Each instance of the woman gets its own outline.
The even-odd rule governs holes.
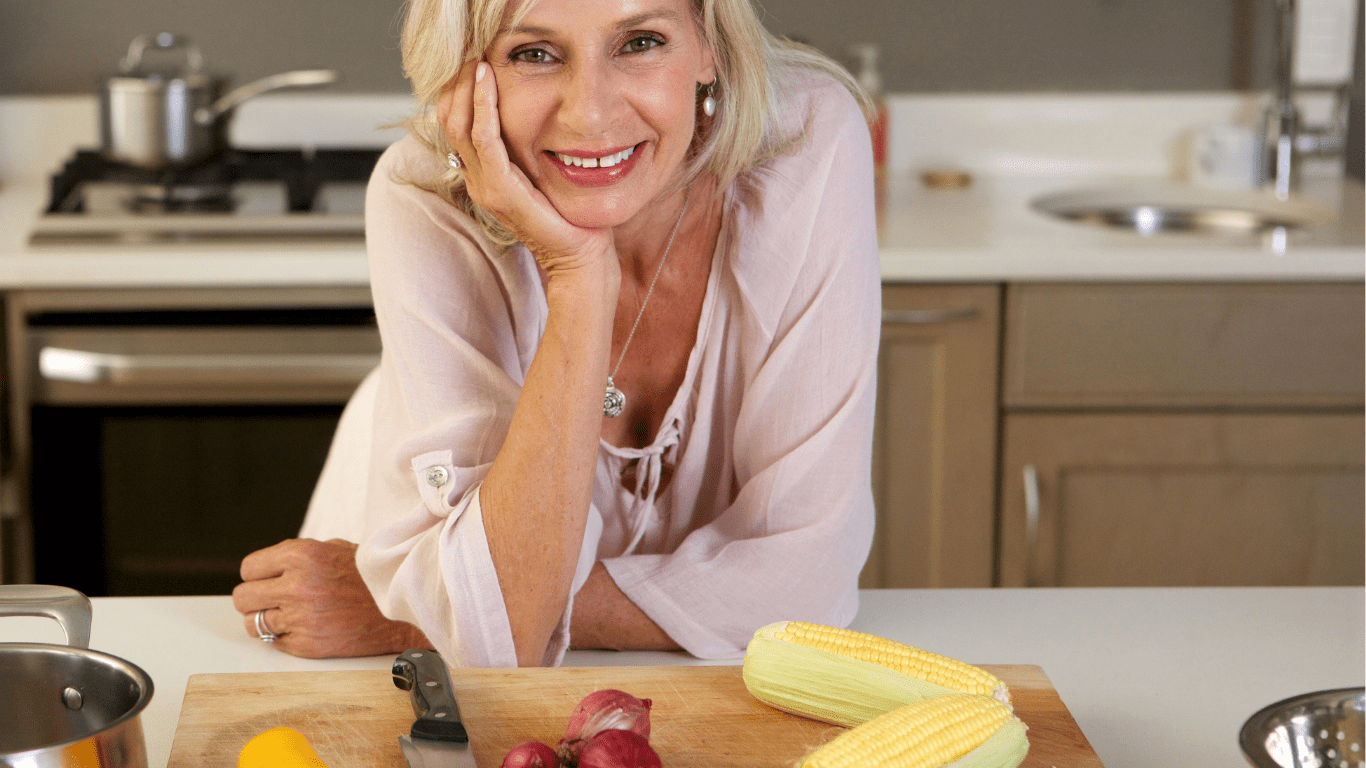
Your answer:
[[[384,653],[428,642],[456,665],[554,664],[569,647],[679,648],[705,658],[737,656],[756,627],[783,618],[846,625],[857,609],[857,578],[871,540],[870,452],[879,316],[879,284],[868,133],[847,76],[817,55],[764,34],[746,0],[470,0],[415,0],[405,32],[405,66],[422,103],[436,106],[380,159],[367,196],[367,244],[384,353],[377,379],[362,541],[353,558],[346,542],[292,541],[248,556],[234,601],[251,634],[276,635],[283,649],[306,656]]]

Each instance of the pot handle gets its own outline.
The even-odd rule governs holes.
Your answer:
[[[196,124],[208,125],[244,101],[269,91],[292,88],[307,88],[324,86],[337,82],[340,78],[340,74],[337,70],[323,69],[290,71],[266,77],[236,88],[216,101],[210,106],[197,109],[194,116]]]
[[[45,585],[0,585],[0,616],[46,616],[54,619],[62,626],[69,646],[84,649],[89,647],[92,608],[90,600],[80,592],[66,587]]]
[[[185,36],[166,32],[154,34],[143,34],[133,40],[124,59],[120,62],[120,71],[125,74],[132,74],[140,70],[145,52],[150,46],[164,50],[181,49],[185,50],[186,64],[189,72],[198,72],[203,69],[204,61],[198,47]]]

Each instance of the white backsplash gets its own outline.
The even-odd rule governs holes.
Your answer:
[[[924,95],[895,94],[889,97],[889,172],[896,175],[934,170],[960,170],[987,176],[1124,176],[1185,178],[1192,139],[1202,127],[1212,124],[1255,127],[1267,98],[1265,94],[1220,92],[1210,93],[1070,94],[946,94]],[[1332,100],[1324,94],[1308,94],[1300,99],[1306,125],[1315,125],[1328,119]]]

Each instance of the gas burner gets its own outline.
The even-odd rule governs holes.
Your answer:
[[[235,210],[235,201],[231,193],[231,186],[226,184],[166,184],[162,185],[145,184],[129,186],[130,193],[123,204],[130,213],[226,213]]]
[[[150,170],[109,162],[95,151],[79,151],[52,177],[49,207],[30,236],[31,245],[145,244],[149,242],[236,241],[361,241],[363,237],[363,203],[365,186],[382,148],[308,150],[230,150],[210,164],[187,168]]]
[[[212,163],[193,167],[150,170],[107,161],[96,151],[79,150],[51,180],[52,192],[47,213],[79,213],[84,211],[83,188],[93,182],[117,182],[140,187],[161,187],[171,191],[141,195],[151,201],[165,202],[171,208],[210,199],[228,197],[219,190],[232,188],[244,182],[281,182],[287,188],[287,211],[293,213],[313,211],[320,186],[332,182],[365,183],[382,150],[378,148],[348,148],[343,149],[289,150],[230,150]]]

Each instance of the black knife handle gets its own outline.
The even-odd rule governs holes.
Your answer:
[[[410,691],[412,704],[416,718],[409,734],[414,738],[453,742],[468,742],[468,736],[460,717],[448,671],[444,661],[436,651],[409,649],[397,657],[393,663],[392,672],[396,687]]]

